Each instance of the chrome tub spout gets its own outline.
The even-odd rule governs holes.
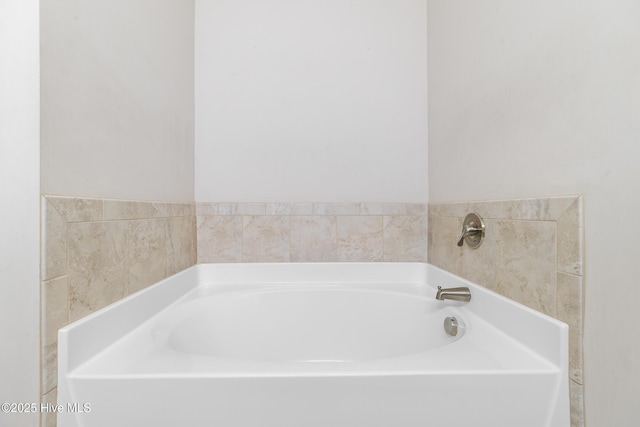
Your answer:
[[[438,290],[436,295],[436,299],[441,301],[446,300],[450,300],[463,301],[468,302],[471,298],[471,293],[469,287],[444,288],[444,289],[440,286],[438,286]]]

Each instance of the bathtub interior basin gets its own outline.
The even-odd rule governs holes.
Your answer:
[[[152,332],[154,337],[171,349],[185,353],[238,360],[309,362],[348,362],[388,358],[419,353],[454,342],[464,334],[463,320],[459,319],[461,326],[456,336],[448,336],[443,329],[444,310],[433,298],[393,291],[391,286],[386,290],[345,285],[296,284],[284,286],[276,285],[200,297],[180,305],[161,316]]]
[[[405,427],[490,425],[494,427],[565,427],[569,424],[567,326],[555,320],[430,265],[419,263],[321,263],[311,264],[203,264],[191,268],[67,326],[59,331],[59,366],[58,395],[60,404],[91,402],[91,413],[58,413],[58,427],[217,425],[228,427],[276,426],[281,427],[387,427],[395,424]],[[473,297],[469,303],[434,300],[437,284],[444,287],[469,286]],[[455,316],[460,326],[457,336],[445,333],[443,320]]]

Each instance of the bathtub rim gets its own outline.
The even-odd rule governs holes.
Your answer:
[[[68,351],[58,352],[59,377],[72,371],[90,358],[167,307],[177,303],[196,288],[209,284],[218,285],[237,282],[263,284],[265,275],[278,275],[278,283],[300,283],[300,275],[309,275],[313,269],[314,279],[304,283],[360,283],[364,282],[387,283],[400,273],[405,273],[403,283],[417,282],[432,288],[435,296],[436,286],[468,286],[472,293],[472,299],[468,304],[448,300],[442,303],[454,306],[463,306],[495,327],[518,340],[561,369],[568,371],[568,325],[558,320],[431,264],[419,262],[365,262],[355,263],[333,262],[312,263],[207,263],[194,265],[94,312],[65,326],[58,331],[58,349],[68,348],[71,340],[82,340],[85,345],[71,356]],[[506,323],[500,319],[506,315],[515,315],[519,322]],[[521,329],[540,329],[540,333],[522,334]],[[337,272],[343,275],[340,279],[322,280],[322,277],[333,278]],[[91,333],[94,328],[104,332],[98,337]],[[551,338],[558,346],[548,345]]]

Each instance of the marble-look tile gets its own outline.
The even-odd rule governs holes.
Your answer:
[[[98,222],[76,223],[69,224],[69,292],[70,321],[74,321],[103,307],[122,298],[128,286],[129,276],[128,254],[130,234],[130,226],[128,221],[115,221],[113,222]]]
[[[496,273],[496,291],[527,306],[552,316],[556,315],[556,222],[497,220],[496,225],[496,253],[495,257]]]
[[[196,215],[196,204],[194,203],[185,203],[184,206],[183,216],[190,216],[195,217]]]
[[[197,261],[196,224],[195,217],[188,216],[182,217],[172,217],[166,219],[167,233],[167,277],[194,265]]]
[[[429,215],[445,217],[459,217],[463,218],[469,213],[473,212],[474,207],[474,203],[470,202],[457,202],[455,203],[442,203],[434,204],[429,206]]]
[[[242,244],[243,220],[241,216],[197,216],[197,253],[198,263],[225,262],[242,262]]]
[[[455,264],[454,273],[455,273],[473,282],[481,285],[489,289],[495,290],[495,230],[496,220],[492,219],[485,219],[485,236],[480,246],[474,249],[465,244],[461,247],[455,246],[457,253]],[[458,234],[462,231],[463,219],[459,217],[457,225]]]
[[[473,211],[480,215],[484,219],[505,219],[516,220],[521,219],[522,213],[522,200],[499,200],[497,201],[481,201],[473,203]]]
[[[58,369],[57,348],[57,341],[56,343],[52,343],[46,346],[44,345],[41,346],[41,385],[43,391],[48,391],[57,386]]]
[[[136,292],[167,277],[167,236],[166,221],[163,219],[147,219],[143,220],[131,221],[131,230],[128,249],[130,270],[129,286],[125,293],[128,294]]]
[[[103,200],[103,216],[104,220],[121,220],[142,218],[140,211],[142,206],[142,202],[123,200]]]
[[[170,206],[170,216],[173,217],[181,217],[186,215],[185,209],[186,207],[184,203],[171,203]]]
[[[374,261],[381,261],[383,258],[383,216],[337,216],[337,251],[338,261],[345,262]]]
[[[218,210],[217,205],[216,203],[204,203],[198,202],[200,203],[196,203],[196,215],[199,216],[214,216],[218,214]]]
[[[57,423],[57,417],[55,411],[41,411],[42,416],[41,425],[43,427],[56,427]],[[46,405],[48,404],[53,406],[57,404],[57,388],[55,388],[50,391],[42,396],[42,403]]]
[[[41,280],[47,280],[67,274],[67,223],[64,218],[47,199],[43,197],[42,231]]]
[[[337,220],[335,216],[294,216],[290,218],[290,260],[293,262],[328,262],[337,261],[337,238],[336,234],[337,224]]]
[[[442,208],[443,204],[428,203],[427,208],[427,216],[430,217],[441,217]]]
[[[584,386],[576,383],[570,380],[569,382],[570,394],[570,417],[571,427],[584,427],[585,423],[584,416]]]
[[[218,215],[266,215],[266,203],[218,203]]]
[[[360,215],[406,215],[406,205],[403,203],[360,203]]]
[[[561,273],[557,273],[557,319],[569,324],[569,378],[581,385],[583,382],[583,325],[582,321],[583,313],[583,302],[582,281],[582,277]]]
[[[424,216],[411,216],[404,215],[400,216],[383,216],[384,238],[384,242],[383,255],[384,261],[394,262],[426,262],[427,250],[427,218]]]
[[[313,215],[313,203],[266,203],[266,215]]]
[[[289,261],[289,217],[285,216],[243,216],[243,262],[285,262]]]
[[[57,342],[57,337],[58,329],[68,324],[68,278],[65,276],[42,282],[42,318],[43,344],[47,344]]]
[[[427,216],[428,214],[428,205],[423,203],[407,203],[405,208],[406,210],[406,214],[409,215],[422,215]]]
[[[527,220],[544,221],[555,221],[560,217],[576,198],[576,196],[570,196],[566,197],[537,198],[531,199],[521,199],[521,206],[522,210],[521,215],[521,219]]]
[[[583,255],[582,202],[582,196],[576,199],[558,219],[557,223],[558,231],[558,271],[579,275],[583,275]]]
[[[41,289],[42,301],[41,308],[42,312],[41,317],[42,321],[41,330],[42,332],[41,339],[42,381],[42,393],[46,393],[57,386],[57,338],[58,330],[69,323],[68,314],[68,278],[64,276],[48,281],[42,282]]]
[[[76,222],[99,221],[103,219],[103,199],[90,199],[69,197],[45,196],[50,204],[51,203],[67,222]]]
[[[104,220],[130,220],[137,219],[164,218],[174,216],[186,216],[185,209],[188,204],[180,203],[158,202],[136,201],[108,199],[103,201],[103,216]]]
[[[360,215],[360,203],[314,203],[314,215]]]
[[[456,245],[459,232],[458,227],[458,219],[454,217],[429,216],[428,221],[428,262],[450,272],[455,272],[456,268],[456,259],[459,255],[459,249]]]
[[[137,217],[141,219],[158,218],[165,218],[171,216],[171,203],[165,202],[137,202]],[[106,211],[106,205],[105,207],[105,213]],[[106,213],[105,218],[106,220]]]

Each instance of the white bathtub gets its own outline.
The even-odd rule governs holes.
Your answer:
[[[211,264],[195,266],[59,330],[59,400],[64,409],[58,416],[58,427],[168,426],[261,427],[484,427],[569,427],[567,329],[566,325],[425,263],[329,263],[325,264]],[[445,287],[468,286],[473,296],[469,303],[434,300],[436,284]],[[456,337],[445,334],[442,321],[451,315],[461,324]]]

